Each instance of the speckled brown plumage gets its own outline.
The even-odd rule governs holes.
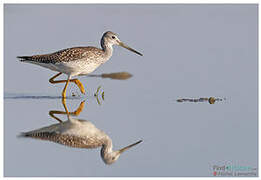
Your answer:
[[[75,48],[70,48],[61,50],[50,54],[37,55],[29,56],[18,56],[18,58],[21,58],[21,61],[32,61],[42,63],[51,63],[53,64],[61,62],[66,62],[73,61],[86,58],[87,59],[88,58],[89,60],[93,59],[94,61],[103,55],[103,50],[95,47],[73,47]]]
[[[70,135],[62,134],[58,134],[54,132],[39,132],[37,133],[24,133],[23,136],[25,137],[29,137],[37,139],[46,140],[50,141],[64,145],[77,148],[96,148],[101,146],[105,143],[103,141],[96,138],[91,137],[87,138]]]

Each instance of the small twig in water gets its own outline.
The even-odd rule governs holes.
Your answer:
[[[98,96],[98,93],[101,88],[101,87],[100,85],[97,89],[96,93],[94,95],[95,97]]]
[[[102,98],[104,101],[104,90],[102,93]]]

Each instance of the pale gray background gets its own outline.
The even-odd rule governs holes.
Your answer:
[[[4,5],[4,89],[5,93],[4,112],[4,176],[212,176],[212,166],[228,164],[257,167],[258,103],[258,86],[257,82],[258,58],[257,45],[258,41],[257,22],[258,5],[253,5]],[[15,56],[47,53],[73,46],[99,46],[101,35],[108,30],[118,33],[121,40],[143,53],[142,57],[117,46],[111,59],[92,74],[126,71],[134,75],[131,79],[124,81],[111,80],[98,78],[80,77],[88,92],[87,96],[68,101],[68,105],[71,110],[75,109],[82,99],[86,99],[85,108],[78,118],[89,120],[111,137],[116,149],[143,138],[143,143],[123,154],[115,164],[108,166],[103,163],[100,157],[100,149],[91,150],[69,148],[55,143],[15,137],[21,132],[35,129],[57,122],[48,116],[48,110],[62,110],[61,100],[55,97],[60,96],[64,84],[55,85],[49,84],[48,79],[55,73],[37,66],[19,62]],[[206,103],[176,103],[176,98],[198,98],[212,96],[228,99],[213,105]],[[100,107],[92,95],[100,84],[105,93],[105,100]],[[25,96],[50,96],[42,99],[21,98]],[[79,92],[74,85],[70,85],[68,93]]]

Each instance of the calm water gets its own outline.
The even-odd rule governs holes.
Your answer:
[[[227,165],[246,166],[258,169],[257,159],[258,136],[258,102],[257,67],[258,63],[257,44],[257,5],[4,5],[4,33],[4,92],[4,176],[213,176],[213,168]],[[134,76],[126,80],[119,80],[97,77],[79,77],[88,93],[84,97],[74,84],[70,84],[67,92],[70,97],[65,104],[72,113],[85,99],[84,108],[77,118],[87,120],[108,134],[113,142],[114,148],[118,149],[141,139],[142,143],[127,151],[112,165],[105,165],[100,156],[100,149],[82,149],[72,148],[51,142],[16,137],[21,133],[53,124],[58,122],[49,116],[49,111],[53,110],[64,111],[60,96],[64,84],[49,84],[48,79],[56,73],[34,65],[19,62],[15,56],[47,53],[72,46],[98,46],[102,33],[108,30],[116,32],[122,41],[144,54],[143,58],[120,47],[115,47],[112,59],[100,67],[92,74],[127,72]],[[177,99],[187,98],[196,99],[208,97],[227,98],[211,105],[207,102],[196,103],[192,102],[179,103]],[[98,86],[103,86],[98,96],[100,105],[94,95]],[[56,115],[63,120],[67,120],[66,115]],[[255,169],[247,173],[258,173]],[[100,95],[104,91],[104,101]]]

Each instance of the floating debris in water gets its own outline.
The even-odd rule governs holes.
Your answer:
[[[102,98],[104,101],[104,90],[102,93]]]
[[[210,104],[214,104],[216,100],[214,97],[210,97],[208,101]]]
[[[207,102],[211,104],[213,104],[217,101],[221,101],[226,99],[224,99],[212,97],[208,98],[204,98],[194,99],[185,98],[181,99],[177,99],[177,102]]]
[[[100,85],[97,89],[95,94],[94,95],[95,97],[98,96],[99,91],[101,88],[101,87]]]
[[[97,89],[95,95],[94,93],[94,97],[96,97],[97,102],[100,106],[101,104],[101,103],[99,99],[99,94],[101,87],[100,85]],[[104,100],[104,90],[101,94],[102,98],[103,102]]]

